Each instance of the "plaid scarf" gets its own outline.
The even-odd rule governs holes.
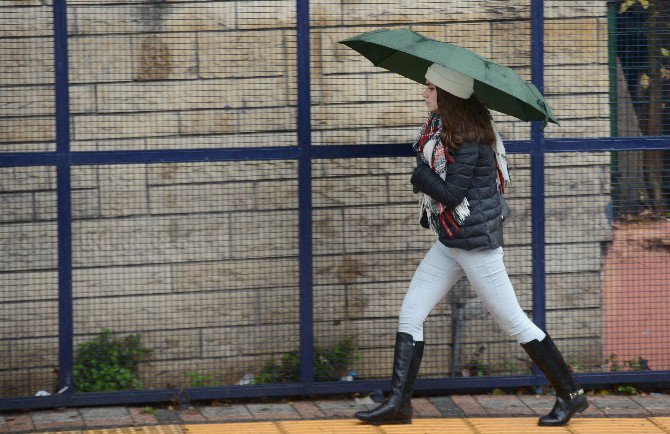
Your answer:
[[[441,123],[438,113],[432,113],[425,121],[413,145],[414,149],[422,159],[425,162],[430,166],[432,170],[444,180],[446,178],[447,164],[455,162],[453,158],[445,149],[440,140],[439,136],[441,129]],[[425,194],[424,194],[421,200],[421,216],[425,211],[431,229],[438,233],[438,225],[442,227],[449,238],[454,238],[464,220],[470,215],[469,204],[466,198],[458,205],[453,209],[448,209],[444,205]],[[431,161],[427,161],[423,152],[425,145],[432,141],[434,142]]]

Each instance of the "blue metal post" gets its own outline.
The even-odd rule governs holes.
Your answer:
[[[57,156],[56,166],[57,180],[58,258],[59,342],[59,390],[68,395],[72,393],[73,375],[73,312],[72,289],[72,227],[71,214],[70,139],[69,91],[67,33],[67,9],[66,0],[53,0],[54,26],[55,91],[56,152]]]
[[[533,321],[542,329],[546,328],[546,300],[545,233],[545,205],[544,201],[545,189],[544,155],[545,151],[543,132],[543,123],[534,120],[531,126],[531,200],[532,244],[532,279]],[[532,81],[541,93],[544,89],[544,0],[531,0],[531,73]],[[540,375],[535,366],[534,368],[536,375]]]
[[[299,209],[299,234],[300,316],[300,377],[302,385],[308,389],[314,383],[314,368],[313,359],[314,353],[313,330],[313,303],[312,210],[311,116],[310,73],[310,31],[309,0],[297,0],[297,81],[298,86],[297,133],[299,153],[298,161]]]

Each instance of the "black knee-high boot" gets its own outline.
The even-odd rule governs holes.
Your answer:
[[[589,405],[583,390],[574,380],[571,372],[558,349],[548,334],[542,341],[534,340],[521,345],[556,390],[556,402],[550,413],[540,418],[538,424],[542,426],[561,426],[566,424],[574,414],[583,412]]]
[[[385,424],[398,424],[411,423],[412,417],[412,410],[410,399],[418,373],[423,353],[423,342],[415,342],[410,334],[398,332],[396,336],[393,365],[391,393],[385,401],[377,408],[367,411],[356,412],[355,417],[364,422],[376,425]]]

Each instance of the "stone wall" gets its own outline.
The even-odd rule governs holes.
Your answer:
[[[257,373],[268,359],[298,349],[299,310],[297,161],[243,162],[220,162],[74,166],[72,172],[74,333],[76,345],[109,327],[120,334],[137,333],[153,353],[141,371],[147,388],[188,385],[185,370],[213,375],[215,384],[233,384],[247,372]],[[296,15],[293,1],[160,1],[68,0],[72,151],[191,149],[296,145]],[[412,158],[322,159],[313,163],[314,310],[316,346],[327,347],[352,335],[363,356],[354,367],[362,377],[386,377],[399,306],[413,272],[433,238],[416,224],[417,200],[408,184]],[[434,37],[463,44],[530,77],[529,1],[329,2],[311,1],[312,128],[314,145],[411,142],[425,115],[419,86],[375,68],[336,41],[381,26],[405,26]],[[0,168],[0,198],[4,206],[0,221],[0,395],[24,396],[56,388],[58,356],[57,205],[54,167]],[[570,357],[586,367],[600,366],[600,244],[611,236],[604,209],[609,200],[609,155],[547,155],[547,318],[552,335],[564,341]],[[605,2],[546,2],[545,17],[545,91],[563,126],[546,128],[548,137],[586,137],[609,136]],[[0,93],[0,148],[1,152],[55,150],[51,2],[43,0],[21,0],[0,4]],[[503,335],[463,283],[427,320],[428,347],[424,375],[447,376],[451,367],[453,305],[462,300],[466,319],[460,360],[463,368],[475,357],[493,373],[525,372],[527,364],[519,348]],[[506,262],[523,307],[531,308],[531,280],[529,158],[524,155],[512,155],[513,182],[509,194],[513,215],[506,228]],[[505,139],[529,139],[529,126],[503,115],[495,117]]]

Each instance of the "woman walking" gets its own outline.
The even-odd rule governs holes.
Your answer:
[[[362,421],[373,424],[411,423],[412,411],[410,400],[423,355],[424,344],[423,327],[429,313],[463,275],[467,276],[475,292],[503,330],[518,341],[544,374],[556,392],[556,402],[550,413],[539,419],[539,425],[550,426],[565,425],[575,413],[584,411],[589,405],[582,388],[576,384],[569,369],[549,335],[538,328],[521,309],[503,262],[503,200],[501,195],[508,177],[504,148],[487,109],[474,94],[474,82],[472,78],[434,63],[426,72],[426,87],[423,93],[430,114],[414,144],[417,155],[417,165],[410,179],[415,191],[423,193],[420,224],[436,233],[437,239],[415,272],[401,307],[394,353],[391,393],[381,405],[373,410],[358,412],[355,416]]]

